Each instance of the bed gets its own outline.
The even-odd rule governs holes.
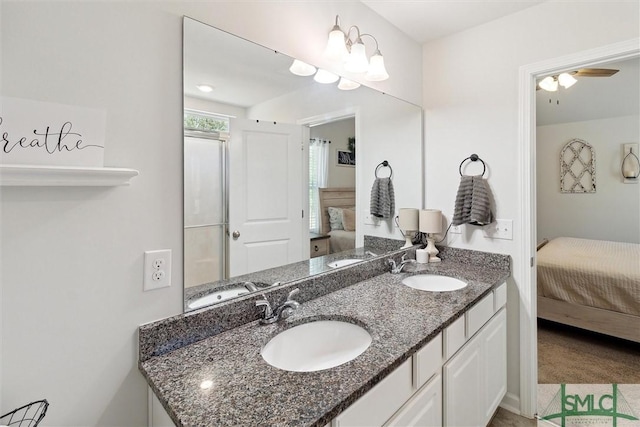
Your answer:
[[[333,188],[319,188],[319,197],[322,219],[320,229],[320,234],[329,235],[330,252],[333,253],[355,248],[355,188],[351,187],[337,187]]]
[[[564,237],[559,237],[539,244],[537,254],[537,269],[538,317],[549,320],[609,335],[633,341],[640,342],[640,245],[636,244]]]

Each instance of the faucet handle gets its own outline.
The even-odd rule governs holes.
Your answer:
[[[273,311],[271,306],[269,302],[266,298],[264,294],[263,294],[261,299],[260,299],[255,302],[257,308],[258,307],[264,306],[265,308],[264,313],[264,317],[267,318],[271,317],[273,315]]]
[[[293,300],[292,299],[293,297],[299,293],[299,288],[294,288],[296,289],[291,290],[288,295],[287,297],[287,301]]]

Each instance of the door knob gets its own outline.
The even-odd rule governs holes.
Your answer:
[[[234,230],[236,231],[233,231],[232,236],[234,240],[237,240],[240,236],[240,232],[238,230]]]

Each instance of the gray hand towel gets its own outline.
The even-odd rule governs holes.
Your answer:
[[[395,212],[394,190],[391,178],[376,178],[373,184],[371,192],[370,209],[370,213],[374,216],[385,219],[392,218]]]
[[[454,213],[452,225],[460,225],[465,223],[482,226],[492,223],[494,219],[490,204],[490,190],[485,180],[480,176],[462,176],[455,202]]]

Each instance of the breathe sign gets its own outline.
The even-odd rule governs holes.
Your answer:
[[[101,110],[15,98],[2,97],[0,112],[0,164],[5,164],[89,167],[104,167],[104,154],[105,112]]]

